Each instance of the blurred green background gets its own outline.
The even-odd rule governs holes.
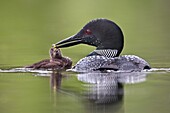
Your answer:
[[[169,46],[170,39],[169,35],[170,31],[170,0],[131,0],[127,1],[117,0],[0,0],[0,69],[18,67],[30,64],[49,57],[48,51],[52,44],[70,36],[78,32],[85,24],[93,19],[100,18],[107,18],[117,23],[121,27],[125,37],[125,45],[122,54],[134,54],[143,58],[150,63],[152,67],[170,67],[170,44]],[[14,113],[12,112],[20,113],[45,113],[49,112],[64,113],[72,113],[81,112],[86,113],[98,111],[94,106],[86,105],[78,93],[68,94],[62,93],[58,93],[50,88],[50,77],[42,77],[32,76],[32,73],[0,73],[0,113]],[[143,83],[130,85],[125,85],[124,89],[125,93],[122,108],[117,112],[138,113],[153,113],[169,113],[169,107],[170,101],[169,96],[170,92],[169,73],[152,73],[147,77],[147,81]],[[96,48],[84,45],[76,45],[78,46],[62,49],[62,54],[73,59],[74,64],[80,59],[84,57]],[[63,78],[61,87],[69,91],[80,92],[83,84],[78,81],[76,76],[71,76]],[[103,109],[107,112],[113,112],[114,107],[110,106],[103,106],[113,108],[111,109]]]
[[[169,8],[170,2],[169,0],[144,0],[140,1],[134,0],[127,1],[109,0],[68,0],[66,1],[60,0],[2,0],[0,2],[0,67],[11,67],[27,65],[42,59],[49,57],[48,51],[52,44],[57,42],[72,35],[76,33],[88,22],[93,19],[100,18],[106,18],[111,20],[115,22],[122,28],[125,38],[125,45],[122,54],[134,54],[139,56],[149,61],[152,66],[157,67],[166,67],[170,66],[170,64],[166,61],[170,61],[169,54],[170,54],[169,49],[170,48],[169,44],[170,40],[169,36],[170,28],[169,22],[170,18],[170,12]],[[74,63],[74,64],[81,58],[85,56],[89,53],[95,48],[90,46],[82,45],[78,45],[78,46],[62,49],[63,54],[72,58]]]

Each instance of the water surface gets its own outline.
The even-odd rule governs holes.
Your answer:
[[[153,111],[156,113],[161,113],[159,112],[168,113],[170,108],[168,107],[170,103],[169,96],[170,92],[169,88],[170,84],[169,82],[170,78],[170,69],[159,70],[153,69],[152,71],[138,72],[132,72],[128,73],[123,72],[107,73],[86,73],[78,74],[67,72],[63,72],[63,73],[55,71],[26,70],[21,68],[16,69],[8,70],[1,70],[0,77],[0,84],[1,94],[0,98],[1,110],[3,113],[18,112],[31,112],[35,113],[40,112],[60,112],[69,113],[76,112],[87,113],[85,112],[94,113],[109,113],[113,112],[118,113],[122,113],[126,112],[133,113],[137,112],[140,113],[144,112],[148,113]]]

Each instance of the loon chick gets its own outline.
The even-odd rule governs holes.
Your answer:
[[[144,60],[134,55],[129,55],[119,56],[123,48],[124,43],[124,39],[123,34],[121,30],[118,25],[111,21],[106,19],[97,19],[91,21],[84,26],[78,33],[74,35],[55,44],[57,47],[62,48],[71,46],[79,44],[86,44],[97,47],[96,48],[96,50],[95,50],[88,55],[77,63],[73,68],[74,71],[81,72],[92,70],[102,70],[106,69],[113,70],[138,70],[140,71],[144,69],[150,69],[150,67],[148,63]]]
[[[66,57],[62,57],[62,55],[60,49],[55,47],[53,47],[49,50],[50,58],[51,59],[46,59],[33,64],[29,66],[26,66],[26,68],[41,69],[61,69],[59,70],[66,69],[70,69],[72,65],[72,62],[70,58]]]

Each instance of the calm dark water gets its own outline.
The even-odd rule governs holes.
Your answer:
[[[139,1],[133,0],[124,2],[111,0],[104,1],[96,0],[88,0],[84,1],[80,0],[71,1],[55,0],[41,1],[43,0],[1,0],[0,3],[0,65],[0,113],[74,113],[169,113],[170,109],[170,81],[170,51],[169,53],[170,48],[169,44],[170,40],[169,36],[170,28],[169,21],[170,19],[169,0],[147,0]],[[61,73],[57,72],[36,70],[26,70],[17,67],[25,66],[49,57],[48,51],[52,44],[57,42],[74,34],[82,28],[86,23],[95,18],[106,18],[114,21],[120,26],[124,34],[125,40],[124,48],[121,54],[133,54],[141,57],[148,61],[154,69],[152,71],[139,73],[91,73],[81,74],[66,72]],[[62,50],[63,55],[70,57],[73,61],[74,64],[80,59],[84,57],[96,48],[83,45],[79,45]]]
[[[113,73],[90,73],[78,74],[67,72],[62,73],[54,71],[49,71],[31,70],[24,72],[25,69],[14,69],[10,70],[1,70],[0,77],[0,90],[1,88],[0,97],[0,108],[2,113],[21,112],[28,113],[26,112],[40,113],[38,112],[44,113],[48,112],[61,113],[73,113],[77,112],[86,113],[129,113],[144,113],[142,112],[148,113],[152,112],[159,113],[169,113],[170,95],[170,89],[169,91],[170,83],[170,69],[154,69],[148,72],[142,72],[120,73],[121,72]]]

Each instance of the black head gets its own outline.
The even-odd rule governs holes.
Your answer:
[[[93,20],[85,25],[78,33],[72,36],[57,43],[56,46],[60,48],[67,47],[79,44],[86,44],[91,45],[97,47],[97,49],[114,49],[118,50],[118,55],[122,51],[124,42],[123,34],[121,30],[118,25],[117,25],[113,22],[109,20],[105,19],[95,19],[97,20]]]

